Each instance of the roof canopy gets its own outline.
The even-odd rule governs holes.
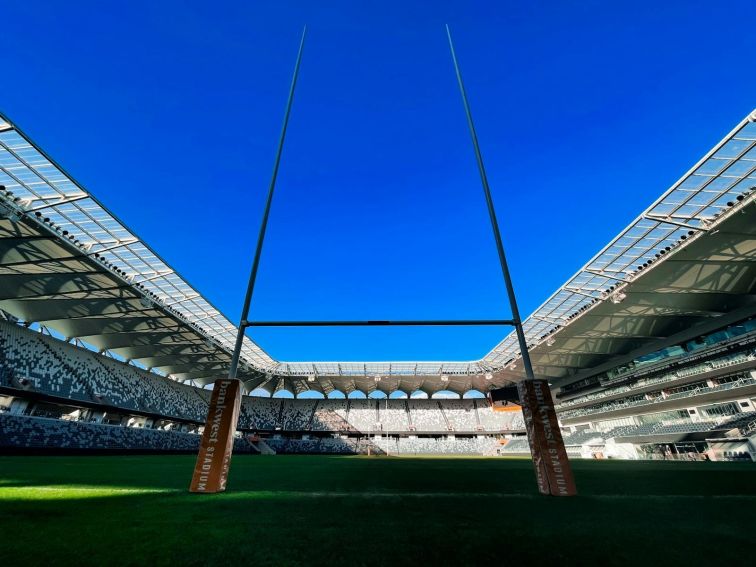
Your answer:
[[[206,383],[226,372],[236,333],[236,327],[139,238],[7,119],[0,115],[0,184],[7,188],[0,195],[0,309],[27,321],[34,321],[178,378]],[[537,373],[556,378],[574,375],[605,360],[636,350],[700,319],[749,309],[754,294],[753,201],[756,182],[756,116],[754,112],[523,322]],[[248,388],[263,387],[269,391],[290,390],[394,391],[485,390],[522,378],[517,343],[513,332],[480,361],[398,362],[278,362],[247,337],[243,346],[241,376]],[[738,220],[736,212],[748,215]]]

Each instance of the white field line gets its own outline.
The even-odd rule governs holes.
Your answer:
[[[87,492],[110,493],[155,493],[180,492],[180,490],[174,489],[131,488],[111,487],[73,486],[69,485],[57,486],[26,486],[0,485],[0,498],[4,491],[56,492]]]

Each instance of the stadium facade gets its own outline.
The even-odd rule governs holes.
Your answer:
[[[756,459],[756,111],[743,121],[522,323],[537,377],[549,379],[570,455],[633,458],[686,458],[703,453],[720,460]],[[196,451],[211,392],[203,387],[227,373],[237,328],[128,227],[6,118],[0,118],[0,391],[0,446],[5,450],[31,448]],[[518,342],[512,332],[481,360],[424,362],[286,362],[273,359],[251,339],[244,338],[239,375],[247,391],[292,392],[294,399],[243,396],[236,450],[268,452],[527,454],[521,411],[510,406],[500,407],[485,399],[461,399],[469,391],[489,392],[524,379]],[[430,399],[333,399],[334,392],[425,395]],[[436,399],[431,396],[442,390],[457,393],[460,399]],[[303,392],[315,392],[321,399],[299,398]]]

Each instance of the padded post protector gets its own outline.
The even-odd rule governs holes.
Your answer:
[[[536,379],[520,381],[517,385],[529,442],[534,464],[539,492],[544,495],[565,496],[573,496],[577,494],[573,476],[559,427],[551,393],[547,380]]]
[[[219,379],[215,381],[204,431],[201,439],[199,451],[189,491],[195,493],[215,493],[225,491],[232,452],[235,433],[239,416],[241,397],[241,382],[236,379]]]

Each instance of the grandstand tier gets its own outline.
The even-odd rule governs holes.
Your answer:
[[[8,118],[0,115],[0,271],[3,281],[0,309],[22,320],[40,323],[68,338],[74,338],[180,381],[209,384],[227,369],[235,333],[233,324],[38,146]],[[754,315],[753,215],[755,178],[756,112],[747,116],[692,168],[523,322],[536,373],[558,386],[568,386],[598,370],[606,370],[663,339],[697,326],[701,334],[727,322],[711,320],[721,317],[731,322]],[[443,390],[484,392],[524,378],[517,342],[511,333],[482,359],[473,361],[407,362],[276,362],[250,339],[244,339],[240,377],[249,391],[259,387],[271,394],[284,389],[296,395],[309,390],[327,395],[334,391],[433,393]]]
[[[715,446],[717,459],[747,453],[756,460],[752,439],[756,426],[756,350],[756,113],[752,113],[522,323],[537,376],[549,380],[570,455],[642,458],[706,453]],[[0,116],[0,409],[4,415],[52,419],[99,428],[119,427],[195,435],[203,429],[210,392],[204,387],[227,372],[235,327],[139,238],[5,117]],[[484,399],[418,399],[418,392],[431,396],[440,391],[484,393],[523,379],[519,348],[511,334],[480,360],[427,362],[283,362],[272,359],[253,341],[245,338],[239,375],[248,391],[263,391],[276,397],[242,397],[238,436],[250,435],[285,452],[363,451],[487,451],[494,446],[496,454],[522,452],[522,413],[497,411]]]

